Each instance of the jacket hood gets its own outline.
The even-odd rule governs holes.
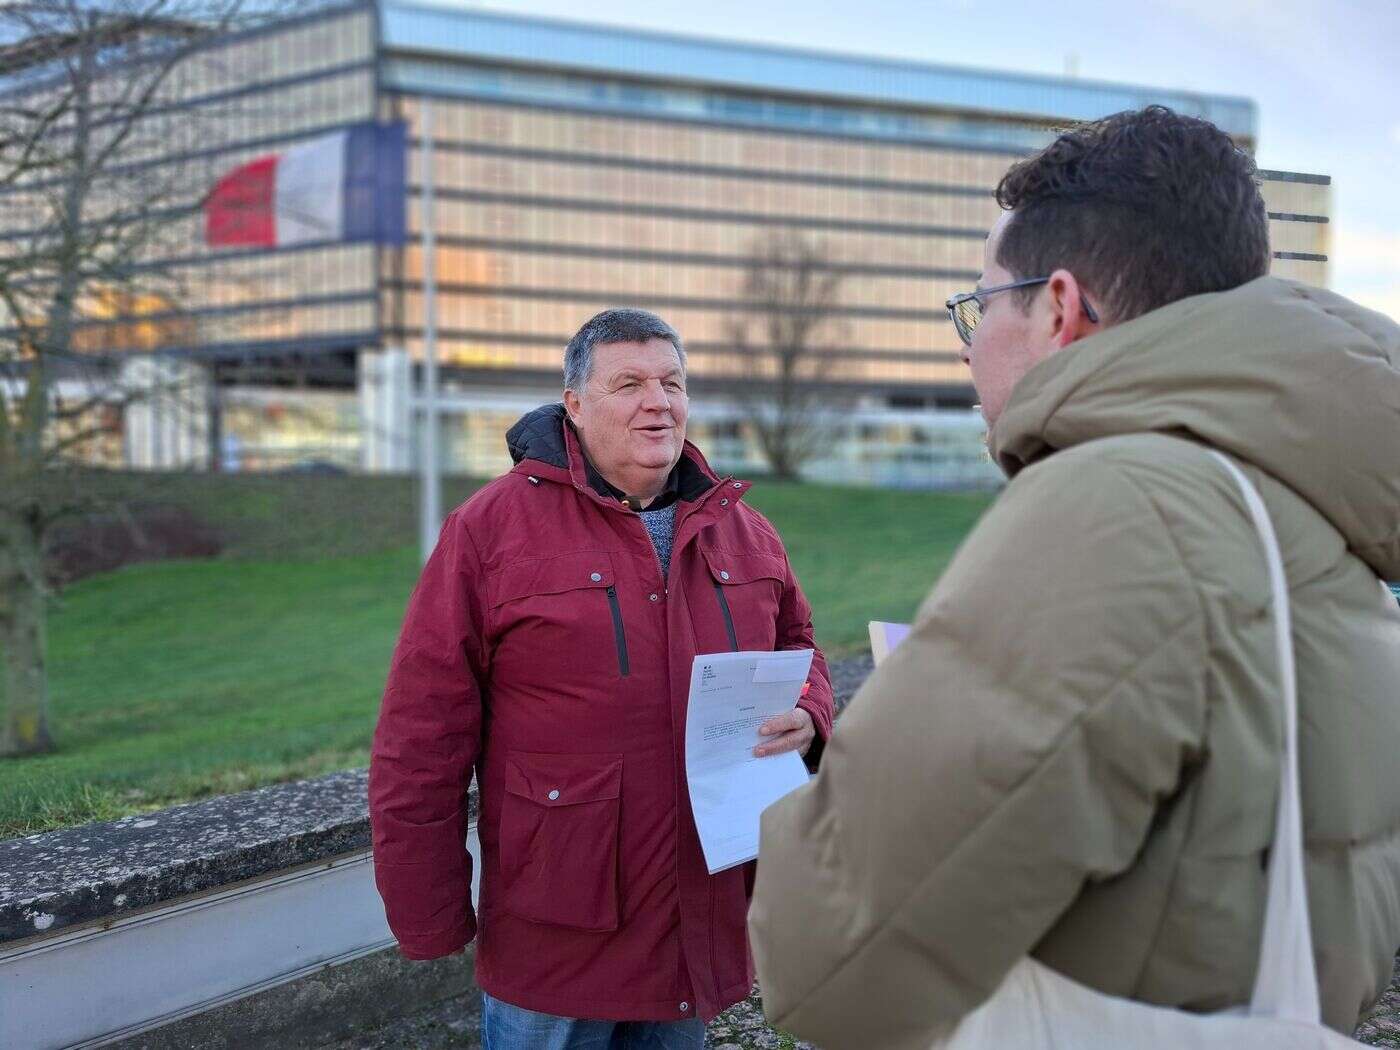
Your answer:
[[[1100,438],[1130,433],[1166,432],[1195,438],[1266,471],[1305,498],[1343,534],[1350,548],[1384,578],[1400,578],[1400,325],[1335,294],[1287,280],[1265,276],[1230,291],[1187,298],[1095,335],[1051,357],[1023,377],[988,439],[993,456],[1008,475],[1056,451]]]
[[[566,413],[563,403],[556,402],[542,406],[525,414],[507,431],[506,439],[509,453],[515,465],[526,459],[536,460],[565,470],[569,467],[563,428]]]

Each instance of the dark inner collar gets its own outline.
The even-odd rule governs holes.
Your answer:
[[[670,471],[662,490],[650,504],[644,508],[640,497],[628,495],[605,479],[584,455],[585,472],[590,487],[602,497],[615,499],[633,511],[662,509],[680,499],[680,463]]]
[[[579,441],[578,448],[584,464],[586,480],[591,488],[602,497],[615,499],[635,512],[641,510],[660,510],[680,500],[690,502],[697,499],[712,488],[715,483],[690,457],[684,454],[670,472],[661,491],[651,504],[643,508],[639,497],[628,495],[605,479],[592,464]],[[566,421],[566,425],[573,426],[571,421]],[[575,440],[579,439],[575,429]]]

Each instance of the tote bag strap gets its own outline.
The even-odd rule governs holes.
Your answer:
[[[1239,487],[1264,548],[1271,588],[1276,655],[1283,703],[1284,746],[1273,845],[1269,858],[1266,911],[1261,940],[1259,965],[1249,1007],[1249,1015],[1320,1024],[1320,1000],[1312,943],[1305,878],[1299,774],[1296,670],[1287,587],[1281,553],[1268,511],[1256,488],[1229,458],[1216,450],[1207,450],[1227,470]]]

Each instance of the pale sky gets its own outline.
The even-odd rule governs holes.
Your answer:
[[[1064,74],[1068,57],[1083,78],[1250,97],[1259,105],[1258,163],[1261,167],[1325,174],[1333,178],[1332,288],[1400,320],[1400,27],[1400,0],[993,0],[871,0],[818,6],[782,0],[590,0],[586,7],[575,0],[494,0],[474,7],[732,39],[1023,72]]]

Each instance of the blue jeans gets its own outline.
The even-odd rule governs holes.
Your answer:
[[[482,1021],[481,1025],[483,1050],[703,1050],[706,1026],[698,1019],[669,1022],[620,1022],[566,1018],[533,1011],[507,1004],[483,993]]]

